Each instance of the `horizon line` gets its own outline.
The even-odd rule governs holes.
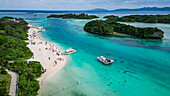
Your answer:
[[[61,9],[57,10],[53,9],[22,9],[24,10],[16,9],[0,9],[2,11],[10,10],[13,11],[17,10],[20,11],[34,11],[32,10],[39,11],[87,11],[97,9],[102,9],[110,11],[116,10],[118,9],[111,9],[99,8],[95,8],[93,9],[82,9],[78,10],[74,9],[73,10],[65,9]],[[147,8],[170,8],[170,7],[140,7],[138,8],[117,8],[120,9],[134,9]]]

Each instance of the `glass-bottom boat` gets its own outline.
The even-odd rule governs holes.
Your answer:
[[[98,59],[98,60],[104,64],[108,65],[114,62],[114,60],[113,60],[108,57],[101,56],[96,58]]]

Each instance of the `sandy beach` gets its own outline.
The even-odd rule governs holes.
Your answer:
[[[65,55],[61,55],[61,52],[63,52],[64,50],[61,51],[61,48],[60,46],[54,43],[40,39],[40,36],[38,35],[39,29],[36,27],[32,25],[27,25],[31,28],[28,31],[28,38],[29,40],[25,41],[29,43],[27,46],[28,46],[33,53],[33,57],[27,60],[30,61],[39,61],[43,67],[46,71],[47,72],[45,72],[41,75],[42,76],[36,79],[39,81],[40,81],[40,87],[42,83],[43,85],[43,80],[50,76],[52,76],[52,75],[60,70],[67,64],[69,57]]]

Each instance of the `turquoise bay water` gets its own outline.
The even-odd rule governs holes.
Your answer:
[[[47,31],[43,33],[44,37],[49,39],[54,42],[58,43],[65,48],[71,47],[76,48],[78,52],[75,54],[71,55],[71,60],[69,64],[52,78],[47,79],[42,87],[41,96],[49,95],[50,96],[104,96],[112,96],[116,95],[125,96],[169,96],[170,92],[170,74],[170,63],[169,59],[170,55],[169,44],[170,44],[168,36],[165,36],[164,40],[146,40],[129,38],[111,37],[105,37],[87,33],[83,31],[83,25],[89,21],[73,20],[69,23],[65,22],[68,20],[56,19],[47,19],[44,24],[51,25],[46,27]],[[96,57],[101,55],[108,56],[115,59],[115,63],[109,66],[102,65],[101,63],[97,61]],[[154,25],[161,28],[165,30],[168,35],[170,25],[165,24],[162,28],[162,25],[156,24]],[[140,26],[146,26],[144,24]]]
[[[169,96],[170,94],[170,57],[170,24],[156,24],[134,23],[127,23],[135,26],[142,27],[157,27],[161,29],[165,32],[165,37],[161,40],[150,40],[134,38],[112,37],[107,37],[91,34],[83,31],[84,24],[89,21],[77,20],[70,20],[69,19],[70,23],[66,22],[68,20],[58,19],[45,19],[42,13],[39,18],[28,16],[22,16],[30,23],[39,26],[43,26],[47,31],[40,34],[45,38],[57,43],[65,49],[70,48],[68,47],[76,48],[77,53],[71,55],[71,59],[67,65],[61,71],[57,73],[52,77],[45,80],[40,91],[40,96]],[[96,57],[101,55],[107,56],[115,59],[115,61],[112,65],[106,66],[97,61]]]

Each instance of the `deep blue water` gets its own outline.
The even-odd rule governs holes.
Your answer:
[[[45,13],[39,13],[36,18],[32,13],[4,13],[0,15],[1,16],[7,15],[17,17],[22,17],[26,19],[30,23],[39,26],[43,26],[48,31],[41,33],[42,37],[59,44],[65,49],[71,47],[76,48],[78,52],[71,55],[71,59],[68,65],[63,69],[52,77],[45,80],[40,91],[40,96],[113,96],[117,95],[124,96],[169,96],[170,94],[170,56],[170,24],[157,24],[153,23],[148,24],[142,23],[125,23],[140,27],[157,27],[161,29],[165,32],[165,37],[161,40],[142,39],[131,37],[110,37],[100,36],[95,34],[91,34],[83,31],[83,27],[87,20],[46,19],[45,16],[49,14]],[[115,61],[112,65],[106,66],[97,61],[96,57],[102,55],[114,58]],[[140,14],[139,13],[113,13],[119,16],[129,14]],[[101,17],[107,14],[102,13],[97,15]],[[141,14],[149,14],[148,12],[141,12]],[[72,21],[69,23],[65,21]],[[112,12],[108,14],[113,14]],[[151,14],[155,13],[150,13]]]

